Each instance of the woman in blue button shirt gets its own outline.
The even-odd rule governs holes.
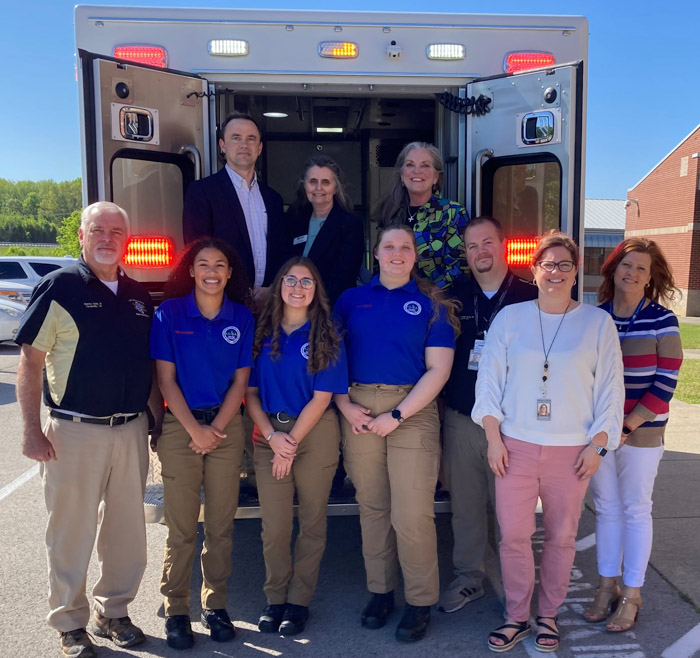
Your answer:
[[[195,640],[190,625],[190,584],[200,510],[200,489],[204,487],[204,545],[201,558],[203,581],[201,592],[202,624],[209,629],[213,640],[222,642],[233,639],[234,629],[226,610],[227,591],[226,583],[232,569],[232,529],[238,501],[239,477],[244,441],[240,408],[252,364],[253,316],[249,309],[250,297],[248,282],[238,258],[228,244],[221,240],[205,238],[192,244],[183,255],[169,279],[165,292],[166,299],[155,312],[151,338],[151,357],[155,359],[160,389],[167,404],[162,433],[157,445],[164,483],[164,514],[168,530],[161,587],[165,600],[167,645],[177,649],[191,648]]]
[[[347,365],[342,341],[333,322],[325,291],[318,270],[308,258],[298,257],[286,262],[270,287],[270,296],[257,325],[253,349],[255,362],[246,396],[246,407],[255,424],[254,439],[256,476],[261,509],[263,549],[267,575],[264,590],[268,604],[257,625],[261,631],[294,635],[303,632],[308,618],[308,607],[317,583],[321,558],[325,549],[327,504],[333,476],[338,462],[340,434],[337,415],[330,405],[333,393],[347,392]],[[296,540],[293,563],[290,545],[293,522],[293,501],[295,490],[298,497],[299,534]]]
[[[454,355],[455,334],[459,327],[453,303],[446,300],[436,286],[414,275],[417,256],[415,237],[411,227],[403,225],[380,230],[374,254],[379,264],[379,274],[367,285],[344,292],[334,309],[344,327],[351,387],[348,394],[335,396],[342,415],[341,424],[346,469],[357,491],[368,589],[373,594],[361,616],[363,627],[380,628],[393,608],[400,566],[404,577],[406,606],[395,636],[402,641],[415,641],[423,638],[430,620],[430,608],[439,598],[437,546],[434,518],[434,498],[440,459],[439,422],[435,399],[449,377]]]

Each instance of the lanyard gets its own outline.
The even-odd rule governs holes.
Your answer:
[[[514,274],[511,273],[505,288],[499,297],[493,311],[487,321],[486,332],[496,315],[501,308],[504,299],[514,279]],[[477,334],[478,335],[484,332],[480,330],[479,307],[479,301],[478,294],[474,292],[474,316]]]
[[[620,337],[620,342],[622,343],[626,337],[628,333],[632,328],[636,319],[644,304],[646,297],[642,297],[632,316],[628,320],[626,328],[624,332]],[[617,319],[613,312],[613,301],[611,300],[608,304],[608,311],[616,322],[619,320]],[[621,331],[621,327],[618,327],[618,331]]]

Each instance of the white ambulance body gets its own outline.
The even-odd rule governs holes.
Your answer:
[[[348,179],[355,212],[366,221],[367,268],[375,224],[369,221],[392,182],[396,156],[405,143],[417,140],[435,143],[446,160],[444,195],[465,205],[472,217],[487,213],[500,219],[509,238],[509,262],[515,267],[527,265],[535,237],[557,227],[581,242],[583,234],[584,157],[588,23],[581,17],[379,12],[200,9],[77,6],[75,12],[82,141],[84,201],[113,200],[129,212],[133,233],[125,263],[130,274],[148,285],[156,298],[183,243],[181,214],[188,183],[219,170],[216,126],[233,110],[252,114],[263,128],[264,149],[258,164],[259,175],[290,204],[304,160],[319,151],[336,159]],[[152,521],[163,519],[160,493],[155,485],[147,495],[147,517]],[[354,501],[330,499],[329,514],[356,513]],[[257,501],[241,499],[238,516],[257,516]],[[437,511],[450,509],[438,496]]]

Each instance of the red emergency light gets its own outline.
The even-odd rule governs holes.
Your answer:
[[[534,237],[532,238],[512,238],[507,240],[507,245],[506,258],[509,266],[515,266],[526,267],[532,265],[532,255],[539,242],[539,238]]]
[[[504,73],[511,74],[554,65],[556,62],[554,54],[546,52],[527,51],[525,52],[512,52],[507,54],[504,60]]]
[[[128,266],[149,267],[164,267],[172,265],[174,261],[174,247],[173,242],[169,238],[154,236],[131,236],[128,241],[126,253],[124,257],[124,264]]]
[[[124,45],[119,45],[114,48],[113,55],[116,58],[133,62],[135,63],[148,65],[160,68],[166,68],[167,64],[167,54],[165,48],[154,46]]]

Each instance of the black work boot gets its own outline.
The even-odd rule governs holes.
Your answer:
[[[365,628],[374,629],[379,629],[385,625],[387,618],[394,608],[394,591],[386,593],[372,593],[371,598],[363,610],[361,618],[361,623]]]
[[[430,622],[431,606],[414,606],[407,603],[404,610],[403,616],[396,630],[396,639],[403,642],[414,642],[422,639],[425,635]]]

